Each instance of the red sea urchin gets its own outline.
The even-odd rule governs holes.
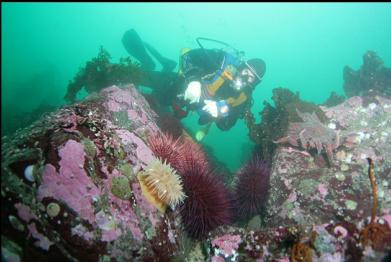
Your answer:
[[[175,117],[168,113],[160,113],[157,119],[157,123],[160,128],[164,132],[168,133],[174,137],[174,140],[178,138],[182,135],[183,129],[182,125],[179,119]]]
[[[151,136],[148,139],[148,143],[151,150],[152,150],[156,157],[158,157],[164,161],[168,162],[171,166],[175,168],[176,164],[176,163],[180,162],[180,155],[179,151],[181,146],[180,140],[178,139],[174,139],[171,134],[166,133],[162,133],[157,135]]]
[[[189,137],[184,136],[180,139],[174,140],[170,134],[163,133],[163,135],[151,137],[149,140],[150,147],[156,156],[161,158],[165,161],[169,162],[172,167],[177,170],[182,179],[184,192],[187,196],[184,201],[179,207],[179,211],[185,228],[190,237],[197,239],[201,239],[207,235],[207,233],[219,226],[230,222],[232,217],[232,196],[228,190],[215,174],[209,171],[209,166],[207,158],[202,148]]]
[[[262,160],[256,155],[244,166],[240,169],[237,175],[236,180],[237,178],[235,189],[235,205],[237,217],[240,219],[246,219],[250,218],[261,211],[261,209],[265,203],[269,186],[270,171],[266,163]]]
[[[194,168],[198,169],[203,171],[201,172],[207,172],[209,169],[209,165],[207,157],[204,151],[201,146],[193,141],[190,137],[184,136],[181,142],[181,145],[179,149],[180,161],[177,163],[172,164],[174,168],[176,168],[180,174],[184,174],[188,172],[191,173]]]
[[[196,166],[204,171],[208,170],[209,166],[208,161],[206,155],[202,149],[201,146],[194,142],[189,136],[185,135],[181,138],[175,139],[170,134],[166,133],[161,133],[161,134],[154,136],[149,137],[148,143],[155,156],[167,162],[180,174],[186,173],[189,169],[190,173],[194,165]]]
[[[180,213],[184,227],[189,236],[196,239],[202,239],[212,230],[221,225],[227,224],[231,221],[232,215],[231,200],[229,192],[215,174],[203,171],[197,168],[193,168],[182,175],[184,191],[187,196],[180,208]]]

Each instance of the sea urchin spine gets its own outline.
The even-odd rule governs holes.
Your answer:
[[[180,207],[180,213],[184,227],[190,237],[197,239],[201,239],[205,237],[207,233],[221,225],[227,224],[231,221],[232,215],[231,200],[229,192],[215,174],[197,169],[194,169],[182,175],[184,188],[187,197]]]
[[[162,133],[158,135],[150,136],[148,139],[148,143],[151,150],[152,150],[156,157],[158,157],[164,161],[167,161],[170,165],[174,167],[173,163],[177,163],[180,159],[180,155],[179,151],[181,146],[180,140],[178,139],[174,139],[170,134],[166,133]]]
[[[246,219],[250,218],[261,211],[261,207],[262,208],[266,201],[267,193],[269,186],[270,171],[266,163],[260,159],[256,154],[238,173],[237,176],[236,187],[235,185],[236,205],[237,215],[239,219]]]

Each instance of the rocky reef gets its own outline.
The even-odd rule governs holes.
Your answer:
[[[118,87],[112,86],[80,103],[64,107],[58,111],[46,116],[29,127],[18,131],[14,136],[2,138],[2,241],[2,255],[7,260],[13,259],[27,261],[34,260],[51,261],[56,259],[74,261],[109,261],[115,257],[118,261],[151,260],[155,257],[173,257],[180,251],[178,238],[185,235],[176,228],[177,219],[168,212],[163,215],[143,197],[136,174],[155,158],[146,143],[147,137],[161,132],[155,123],[156,115],[149,107],[146,101],[133,86]]]
[[[301,121],[291,120],[276,149],[272,161],[269,196],[263,216],[254,216],[245,227],[226,227],[223,232],[215,235],[209,243],[212,248],[212,261],[389,261],[391,248],[391,175],[391,162],[388,155],[391,150],[391,117],[390,112],[391,100],[380,96],[364,97],[355,96],[338,105],[331,107],[320,106],[325,119],[321,122],[314,114],[296,112],[302,117]],[[366,105],[364,101],[369,99],[372,103]],[[312,134],[303,137],[305,133]],[[320,141],[318,148],[315,144]]]
[[[337,147],[332,140],[324,143],[332,145],[332,149],[329,154],[306,150],[302,145],[285,145],[278,148],[273,161],[273,167],[271,177],[271,193],[267,210],[268,214],[267,225],[280,226],[286,226],[300,224],[320,224],[343,220],[353,222],[357,222],[370,215],[373,199],[371,185],[367,173],[368,166],[367,157],[375,162],[375,172],[378,191],[380,216],[390,214],[391,208],[391,162],[388,155],[391,150],[391,120],[390,116],[391,100],[377,96],[375,102],[364,108],[361,97],[352,97],[341,104],[330,108],[321,107],[325,114],[329,119],[326,128],[339,133],[339,142]],[[330,167],[327,163],[330,153],[335,160]],[[295,129],[298,134],[307,128],[301,125],[301,129]],[[323,138],[314,136],[314,140]]]
[[[290,136],[298,139],[276,144],[271,141],[275,151],[270,162],[270,185],[262,187],[270,194],[253,197],[265,201],[264,212],[255,215],[245,223],[232,220],[234,194],[229,188],[252,188],[239,186],[223,184],[216,174],[208,171],[210,166],[201,148],[179,130],[174,130],[175,138],[164,135],[157,123],[158,117],[145,99],[133,85],[111,86],[89,96],[84,101],[63,107],[8,137],[2,137],[1,197],[2,201],[2,261],[272,261],[365,261],[382,259],[391,248],[391,164],[389,156],[391,149],[391,99],[379,96],[374,96],[369,104],[363,103],[363,98],[356,96],[334,107],[318,107],[314,105],[293,106],[297,100],[292,93],[276,93],[276,99],[290,98],[286,111],[293,112],[286,122],[286,128],[273,136],[273,140]],[[324,130],[313,135],[326,134],[323,138],[319,137],[311,144],[312,127],[318,127]],[[252,169],[247,167],[247,181],[261,181],[250,174]],[[166,172],[160,178],[155,172]],[[368,159],[374,161],[368,167]],[[373,181],[378,188],[371,187]],[[315,107],[316,119],[312,114]]]

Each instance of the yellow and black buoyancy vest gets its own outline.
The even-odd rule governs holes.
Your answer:
[[[239,64],[238,60],[235,57],[228,53],[226,53],[223,60],[222,65],[214,74],[207,75],[202,78],[202,82],[207,94],[204,94],[213,98],[226,81],[233,81],[234,76],[237,72],[237,67]],[[243,91],[235,98],[230,96],[227,100],[227,102],[230,106],[235,107],[247,101],[247,95]],[[211,79],[207,79],[211,77]]]

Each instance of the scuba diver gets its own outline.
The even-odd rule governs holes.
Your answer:
[[[175,62],[162,56],[148,44],[142,42],[135,30],[131,29],[125,33],[122,41],[127,51],[139,60],[145,71],[145,78],[141,84],[166,94],[170,94],[170,98],[166,97],[165,102],[170,101],[175,117],[182,118],[187,116],[190,111],[196,111],[199,115],[198,125],[205,126],[196,133],[196,139],[200,142],[208,132],[213,122],[221,130],[228,130],[234,126],[238,118],[243,118],[245,111],[250,109],[253,90],[261,81],[265,72],[266,66],[264,61],[258,58],[245,60],[243,53],[220,41],[207,38],[196,38],[200,48],[195,49],[183,48],[179,61],[179,74],[171,71],[177,66]],[[202,46],[201,41],[214,41],[225,46],[221,49],[207,49]],[[152,59],[148,55],[144,47],[161,63],[163,68],[161,72],[152,71],[155,66]]]

